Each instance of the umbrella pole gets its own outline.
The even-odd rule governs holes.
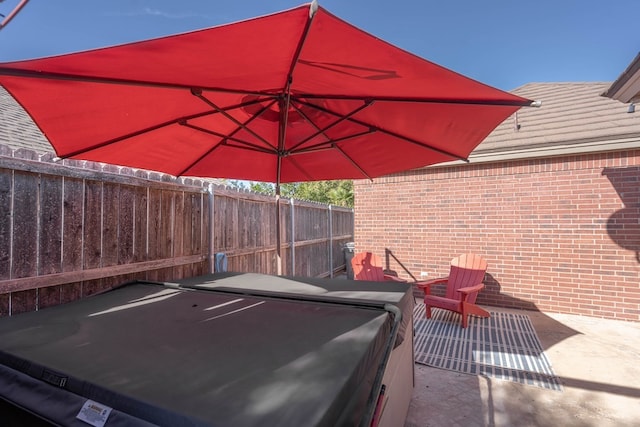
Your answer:
[[[10,14],[6,16],[0,24],[0,29],[4,28],[20,11],[23,7],[27,4],[28,0],[21,0],[19,4],[16,6],[14,8],[10,13]]]
[[[313,0],[310,5],[309,14],[309,19],[305,26],[303,34],[298,44],[290,66],[282,96],[278,100],[278,104],[280,115],[278,138],[278,153],[275,191],[276,195],[276,252],[277,274],[282,275],[281,239],[280,232],[281,228],[280,219],[280,183],[282,163],[282,158],[285,147],[285,136],[288,119],[288,114],[290,103],[292,77],[294,68],[297,64],[301,51],[309,31],[314,16],[318,9],[318,4],[317,0]],[[291,251],[295,250],[292,245]]]
[[[282,269],[281,246],[281,234],[280,211],[280,185],[281,184],[277,183],[275,189],[276,196],[275,200],[275,204],[276,224],[276,251],[277,275],[282,275]]]

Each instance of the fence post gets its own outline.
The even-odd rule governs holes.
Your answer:
[[[290,271],[292,276],[295,275],[295,261],[296,263],[295,256],[295,224],[294,201],[293,196],[290,200],[290,210],[291,232],[291,243],[290,247],[291,255],[291,266]]]
[[[328,209],[329,219],[328,224],[329,228],[328,233],[329,231],[329,262],[330,274],[330,278],[333,278],[334,271],[333,264],[333,241],[332,218],[332,206],[333,205],[329,204]]]
[[[209,249],[209,271],[212,275],[214,272],[215,259],[214,250],[214,223],[215,225],[214,216],[214,188],[213,183],[209,183],[208,191],[209,195],[209,208],[210,212],[209,219]]]

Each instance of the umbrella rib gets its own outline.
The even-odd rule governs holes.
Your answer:
[[[372,128],[383,133],[419,146],[459,160],[468,161],[467,159],[463,157],[450,152],[424,143],[388,130],[378,127],[354,118],[350,117],[348,121],[364,127]],[[341,115],[335,112],[319,106],[301,100],[297,100],[301,104],[316,108],[326,113],[340,117]]]
[[[468,159],[462,156],[458,155],[446,150],[438,148],[399,134],[376,127],[377,130],[381,132],[399,139],[401,139],[413,144],[439,153],[456,159],[464,161],[468,163]],[[366,123],[358,123],[364,125]]]
[[[145,81],[139,80],[111,78],[109,77],[87,76],[75,74],[50,72],[46,71],[37,71],[25,69],[0,66],[0,75],[23,78],[42,79],[68,81],[86,83],[112,84],[117,85],[145,87],[175,89],[184,89],[191,90],[193,85],[174,83]],[[251,91],[229,88],[198,86],[198,88],[204,91],[249,95],[260,96],[273,96],[273,90],[257,91]]]
[[[233,147],[239,149],[251,151],[255,152],[259,152],[272,155],[275,154],[271,151],[268,151],[261,147],[241,146],[233,145],[224,143],[220,143],[215,145],[215,146],[208,150],[195,161],[190,164],[187,168],[185,168],[174,176],[182,176],[186,174],[189,169],[190,169],[201,160],[216,149],[224,145]]]
[[[224,145],[233,147],[239,149],[249,150],[251,151],[264,153],[273,155],[274,153],[270,151],[258,146],[232,145],[225,142],[220,142],[214,146],[209,149],[194,161],[190,163],[187,167],[182,169],[176,176],[181,176],[186,174],[186,172],[199,162],[218,148]],[[213,133],[204,129],[196,129],[198,128],[188,124],[186,125],[195,129],[203,131],[207,133]]]
[[[353,139],[371,134],[376,132],[376,128],[370,128],[369,130],[339,138],[337,138],[310,146],[300,150],[295,151],[290,153],[291,155],[302,154],[310,152],[320,151],[327,150],[335,148],[335,144],[348,140]]]
[[[221,114],[240,128],[243,129],[257,138],[262,142],[268,147],[273,147],[267,140],[248,127],[243,123],[238,120],[222,109],[203,95],[201,90],[195,89],[191,89],[192,94],[198,98]],[[260,112],[264,111],[276,102],[276,100],[272,100],[272,102],[263,108]],[[258,115],[252,116],[254,117],[260,116]]]
[[[271,105],[263,106],[259,112],[242,125],[227,135],[189,123],[186,120],[179,123],[182,125],[198,131],[222,138],[222,141],[214,146],[207,150],[188,166],[181,171],[179,175],[182,175],[191,168],[220,146],[225,145],[237,148],[246,149],[271,154],[275,154],[275,147],[269,144],[267,148],[253,144],[247,141],[242,140],[233,136],[240,130],[265,111]],[[233,141],[243,145],[235,145],[227,144],[226,141]],[[259,101],[248,103],[244,105],[248,105]]]
[[[228,145],[225,141],[232,141],[242,145],[233,145],[233,147],[240,148],[248,148],[265,153],[271,154],[275,154],[275,150],[271,150],[263,147],[238,138],[236,138],[231,135],[226,135],[222,133],[185,122],[180,124],[182,125],[198,131],[222,138],[222,141],[212,148],[222,145]]]
[[[521,100],[508,100],[506,99],[500,100],[457,98],[423,97],[406,97],[384,96],[366,96],[350,95],[328,94],[316,94],[296,93],[297,98],[314,99],[347,100],[360,100],[364,101],[373,98],[377,101],[394,102],[432,103],[449,104],[487,105],[490,106],[517,106],[521,107],[526,106],[537,107],[541,106],[539,102],[526,99]]]
[[[203,117],[214,113],[211,112],[205,112],[196,114],[182,118],[174,119],[152,126],[110,139],[76,151],[58,156],[60,159],[69,158],[111,145],[127,139],[131,138],[165,127],[191,119]]]
[[[375,129],[369,129],[371,130],[362,133],[349,136],[332,141],[331,146],[322,147],[322,145],[327,143],[319,144],[313,147],[310,147],[304,150],[301,150],[291,154],[290,159],[291,163],[297,167],[299,171],[303,173],[308,177],[310,176],[298,166],[294,159],[295,155],[299,154],[303,154],[309,152],[315,152],[328,150],[335,149],[339,151],[356,169],[358,169],[363,176],[372,181],[372,178],[355,160],[345,153],[343,149],[338,146],[333,144],[342,141],[354,138],[375,132]]]
[[[309,18],[306,22],[302,33],[291,61],[284,85],[284,89],[290,88],[291,83],[294,70],[297,64],[301,54],[303,47],[308,36],[315,13],[313,9],[313,5],[311,5],[310,13]]]
[[[321,134],[323,134],[328,130],[353,116],[359,112],[372,105],[373,101],[368,99],[363,105],[344,115],[338,116],[337,120],[321,129],[319,129],[313,134],[309,136],[290,148],[290,152]],[[312,104],[306,104],[309,105],[314,105]]]
[[[300,164],[294,160],[296,159],[290,158],[289,161],[291,165],[292,166],[296,168],[300,173],[306,177],[306,180],[310,181],[314,180],[314,176],[313,178],[303,167],[299,165]]]
[[[320,127],[301,109],[294,103],[291,104],[298,114],[300,114],[305,120],[307,122],[318,131],[320,130]],[[326,136],[329,140],[329,137],[325,135],[325,138]]]
[[[214,111],[205,111],[207,112],[198,113],[187,116],[174,119],[158,124],[123,135],[113,138],[73,152],[57,156],[62,159],[69,158],[111,145],[127,139],[131,138],[165,127],[178,123],[186,122],[190,120],[208,116],[217,113]],[[248,103],[240,104],[242,106],[258,103],[260,101],[253,101]],[[231,110],[240,107],[235,105],[225,108]]]
[[[353,166],[357,168],[367,179],[372,180],[374,179],[368,174],[366,172],[356,161],[347,154],[345,153],[343,149],[338,146],[334,147],[349,161],[353,164]]]
[[[328,140],[317,145],[323,145],[330,144],[332,140],[329,136],[325,134],[321,131],[319,126],[301,109],[295,104],[292,104],[293,108],[314,128],[317,130],[315,131],[320,131],[316,134],[322,133],[325,138]],[[293,149],[299,145],[298,143]],[[290,149],[290,153],[291,155],[291,151]]]

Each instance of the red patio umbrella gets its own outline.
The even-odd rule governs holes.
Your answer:
[[[0,83],[24,107],[49,140],[59,157],[90,160],[164,172],[176,176],[229,178],[276,183],[277,193],[280,183],[318,180],[371,178],[465,157],[500,123],[522,106],[531,105],[532,101],[487,86],[404,51],[339,19],[314,3],[278,13],[226,25],[151,40],[59,56],[0,64]]]

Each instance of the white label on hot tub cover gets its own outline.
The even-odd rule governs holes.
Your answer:
[[[76,418],[89,424],[95,427],[103,427],[105,424],[112,410],[112,408],[97,402],[91,400],[87,400],[76,417]]]

